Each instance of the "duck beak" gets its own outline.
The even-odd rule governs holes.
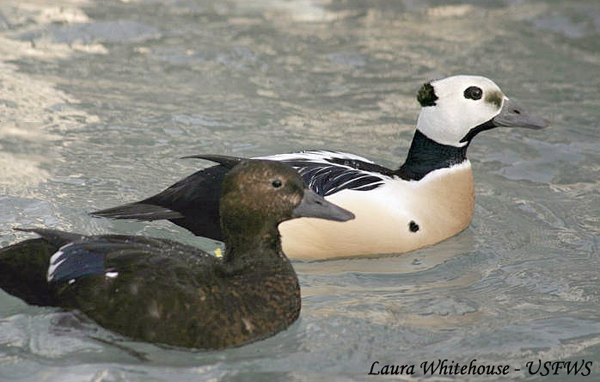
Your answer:
[[[509,99],[505,98],[503,107],[498,115],[491,120],[495,127],[520,127],[534,129],[541,129],[549,126],[549,121],[543,118],[527,112],[522,106]]]
[[[354,214],[334,204],[327,201],[321,196],[309,189],[305,188],[304,191],[304,196],[300,203],[293,211],[292,218],[309,217],[344,222],[355,218]]]

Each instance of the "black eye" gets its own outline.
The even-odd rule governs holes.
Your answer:
[[[481,88],[474,86],[472,86],[467,88],[464,92],[464,97],[468,99],[477,100],[481,99],[483,92]]]
[[[278,188],[282,186],[282,184],[281,180],[277,179],[276,179],[271,182],[271,183],[274,188]]]

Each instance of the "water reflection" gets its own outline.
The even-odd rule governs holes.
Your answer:
[[[60,331],[58,312],[29,307],[6,295],[0,295],[0,377],[25,380],[63,380],[65,372],[75,379],[155,380],[241,379],[362,380],[371,362],[417,362],[437,356],[519,364],[530,356],[554,359],[598,356],[598,319],[597,266],[600,243],[598,113],[600,77],[589,74],[598,72],[600,9],[595,1],[520,1],[444,3],[437,1],[256,1],[150,0],[105,2],[10,0],[0,3],[0,245],[31,236],[12,232],[11,227],[41,225],[89,233],[114,232],[168,237],[211,249],[216,243],[196,239],[171,225],[91,219],[86,212],[147,197],[209,163],[177,159],[185,155],[212,153],[255,156],[312,148],[340,149],[358,154],[396,168],[405,156],[419,109],[413,94],[426,79],[471,72],[493,78],[507,94],[554,121],[551,127],[534,135],[515,130],[493,130],[476,138],[469,150],[476,181],[476,210],[470,229],[443,243],[407,255],[294,263],[300,277],[304,298],[301,320],[288,331],[266,341],[218,353],[192,353],[123,341],[124,345],[148,354],[151,361],[144,364],[119,348],[98,344],[76,329]]]

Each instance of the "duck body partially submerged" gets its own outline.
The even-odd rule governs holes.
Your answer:
[[[455,76],[427,83],[420,89],[417,98],[422,107],[411,146],[404,163],[396,170],[386,168],[357,155],[333,151],[306,151],[298,153],[273,155],[259,158],[289,164],[296,168],[310,188],[327,199],[353,212],[357,218],[344,224],[307,218],[286,222],[280,225],[284,252],[292,258],[309,258],[314,259],[386,253],[402,253],[433,244],[457,234],[469,226],[474,210],[474,186],[471,164],[466,156],[468,147],[477,133],[499,127],[520,127],[539,129],[549,125],[545,119],[532,115],[504,95],[498,86],[488,78],[473,76]],[[222,234],[215,222],[218,215],[219,180],[227,173],[227,168],[221,165],[200,170],[158,194],[144,200],[96,212],[92,215],[120,219],[157,220],[166,219],[199,235],[222,241]],[[242,160],[242,158],[198,156],[214,160]]]
[[[292,265],[281,249],[278,224],[289,219],[305,216],[343,221],[353,218],[352,214],[330,203],[306,188],[300,176],[290,166],[270,161],[244,161],[228,173],[224,180],[220,206],[222,230],[227,250],[221,260],[199,249],[169,240],[134,236],[104,235],[88,236],[47,229],[29,229],[42,237],[25,241],[0,249],[0,288],[32,305],[50,306],[79,311],[106,328],[135,340],[200,349],[217,349],[244,344],[265,338],[285,329],[298,318],[301,307],[299,282]]]

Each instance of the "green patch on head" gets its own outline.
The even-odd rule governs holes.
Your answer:
[[[502,103],[504,96],[500,91],[491,91],[487,93],[485,97],[485,102],[491,103],[497,106],[497,108],[501,108],[502,107]]]
[[[422,107],[431,106],[435,106],[436,104],[435,102],[438,98],[435,93],[433,86],[429,83],[425,83],[420,89],[417,94],[417,99],[419,103],[420,103]]]

